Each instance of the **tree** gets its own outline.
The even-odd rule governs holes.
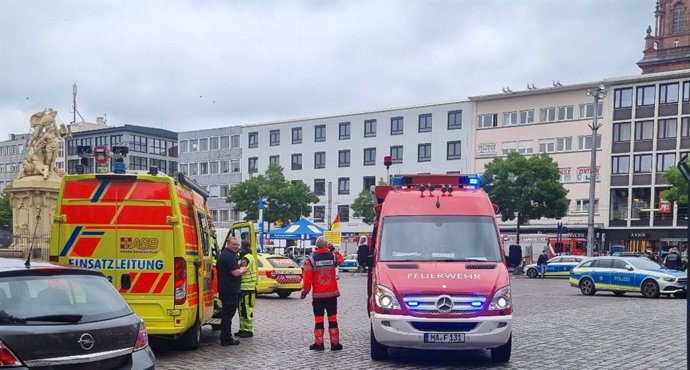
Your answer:
[[[245,213],[245,220],[258,220],[258,199],[260,195],[264,198],[264,221],[274,223],[279,220],[285,223],[289,223],[298,220],[300,216],[309,216],[311,212],[311,204],[320,200],[302,180],[287,181],[283,174],[283,168],[276,164],[271,164],[263,175],[257,175],[239,183],[230,190],[227,201],[235,204],[234,208]]]
[[[3,191],[0,195],[0,229],[9,228],[12,222],[12,208],[10,200],[10,195],[7,191]]]
[[[569,204],[569,201],[566,196],[568,192],[559,181],[560,177],[557,163],[546,153],[534,155],[528,158],[517,152],[511,152],[506,159],[497,157],[485,166],[485,172],[483,178],[485,189],[493,202],[499,206],[502,222],[517,219],[517,230],[516,235],[518,245],[520,241],[520,226],[534,219],[539,219],[543,217],[559,219],[566,215]]]
[[[353,217],[362,218],[363,222],[369,225],[373,225],[375,213],[374,210],[374,203],[373,196],[369,189],[363,189],[355,199],[351,207],[353,211]]]
[[[680,171],[677,167],[673,167],[664,173],[664,177],[672,187],[670,189],[663,191],[663,199],[671,202],[675,202],[679,205],[688,205],[688,183]]]

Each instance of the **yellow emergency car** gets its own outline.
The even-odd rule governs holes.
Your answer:
[[[293,291],[300,291],[302,287],[302,269],[291,259],[283,255],[258,253],[258,272],[257,293],[262,294],[268,294],[277,293],[280,298],[287,298]]]

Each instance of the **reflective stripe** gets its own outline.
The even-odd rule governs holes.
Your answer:
[[[246,258],[248,262],[247,269],[246,273],[242,275],[241,282],[241,290],[254,290],[256,287],[258,278],[257,277],[257,265],[256,261],[251,253],[248,253],[241,258]]]

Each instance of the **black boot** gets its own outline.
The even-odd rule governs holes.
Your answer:
[[[322,344],[318,344],[314,343],[309,346],[309,349],[312,350],[323,351],[325,348],[323,342]]]

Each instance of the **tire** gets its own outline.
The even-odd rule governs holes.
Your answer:
[[[622,296],[626,293],[623,291],[613,291],[613,293],[617,296]]]
[[[293,292],[287,291],[278,291],[277,293],[280,298],[288,298],[292,293]]]
[[[660,293],[659,285],[653,280],[647,280],[642,283],[641,292],[644,297],[649,298],[655,298],[659,297]]]
[[[198,349],[201,339],[201,326],[198,320],[194,325],[190,328],[179,338],[177,343],[179,348],[190,350]]]
[[[512,346],[512,333],[507,343],[501,346],[491,349],[491,356],[492,362],[499,363],[505,363],[509,361],[511,356]]]
[[[537,269],[531,268],[527,270],[527,276],[530,278],[536,278],[538,274],[536,270]]]
[[[596,289],[593,281],[589,278],[584,278],[580,280],[579,285],[581,291],[583,295],[585,295],[590,296],[595,294],[596,293]]]
[[[370,327],[370,349],[371,359],[374,361],[379,361],[384,360],[388,358],[388,347],[384,345],[379,343],[376,339],[373,331],[373,327]]]

